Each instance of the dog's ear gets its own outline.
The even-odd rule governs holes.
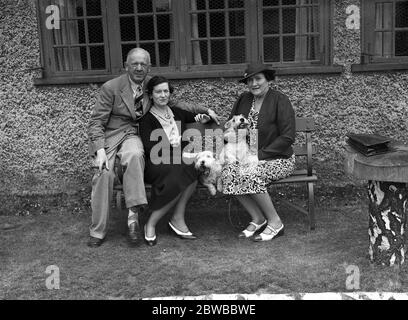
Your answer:
[[[231,127],[232,123],[231,121],[233,120],[231,118],[229,121],[225,122],[224,127],[225,129],[229,129]]]

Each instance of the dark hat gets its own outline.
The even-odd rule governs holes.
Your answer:
[[[241,79],[237,82],[242,83],[246,83],[248,78],[258,73],[263,73],[267,79],[268,81],[276,79],[275,78],[275,70],[273,69],[269,66],[265,64],[259,63],[251,63],[249,64],[248,64],[242,79]]]

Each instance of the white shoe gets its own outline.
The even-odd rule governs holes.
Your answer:
[[[257,224],[251,221],[249,224],[254,226],[256,230],[250,231],[246,229],[239,233],[238,237],[241,238],[248,238],[254,235],[256,231],[260,230],[261,228],[267,224],[267,220],[266,219],[263,223],[259,224]]]
[[[284,225],[277,229],[274,228],[268,224],[265,229],[266,231],[267,227],[271,232],[270,234],[267,234],[263,232],[254,237],[253,240],[257,242],[264,241],[269,241],[280,236],[284,235]]]

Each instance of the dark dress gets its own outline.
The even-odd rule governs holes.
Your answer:
[[[186,141],[182,141],[181,146],[174,148],[170,143],[160,123],[153,114],[149,112],[145,115],[140,123],[141,138],[144,146],[146,163],[145,166],[145,182],[152,184],[151,196],[148,207],[152,210],[160,209],[174,199],[192,183],[198,179],[198,171],[194,168],[194,164],[187,165],[181,159],[182,150],[189,143]],[[174,120],[180,123],[179,131],[180,135],[184,132],[186,123],[195,122],[194,117],[196,114],[176,108],[170,108],[174,115]],[[159,130],[161,138],[157,141],[151,141],[150,136],[153,130]],[[165,146],[161,151],[158,144]]]

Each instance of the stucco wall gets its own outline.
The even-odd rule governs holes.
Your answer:
[[[43,197],[59,195],[61,200],[81,194],[81,199],[89,199],[91,172],[87,155],[87,144],[86,125],[98,91],[98,85],[60,86],[34,87],[33,79],[40,76],[39,70],[26,70],[40,65],[39,42],[35,6],[31,0],[0,0],[0,210],[0,214],[14,212],[16,201],[26,196],[38,195]],[[334,1],[333,12],[333,55],[335,64],[345,65],[343,74],[329,75],[284,76],[278,77],[277,86],[290,97],[298,116],[311,116],[315,118],[318,130],[315,135],[319,153],[315,158],[320,178],[319,185],[344,185],[351,182],[343,173],[342,152],[346,133],[350,131],[367,132],[376,131],[408,143],[407,127],[408,103],[408,72],[372,73],[351,74],[350,69],[351,64],[360,62],[360,31],[346,28],[346,9],[350,4],[359,5],[359,1]],[[175,94],[187,101],[210,104],[223,116],[227,115],[235,99],[246,87],[237,84],[235,79],[175,81]]]

